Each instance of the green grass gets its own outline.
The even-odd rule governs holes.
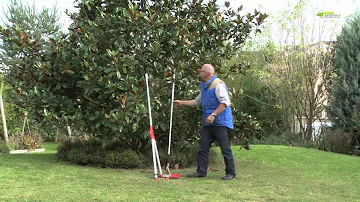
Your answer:
[[[210,165],[212,169],[221,171],[209,171],[208,177],[200,179],[187,179],[185,175],[194,172],[195,168],[173,171],[184,175],[179,180],[153,180],[152,170],[134,170],[106,169],[78,166],[62,162],[57,162],[55,158],[56,144],[50,143],[45,143],[46,153],[36,154],[0,155],[0,201],[327,201],[360,201],[360,158],[358,157],[329,153],[311,149],[280,146],[254,146],[251,151],[239,150],[239,146],[233,148],[237,169],[237,179],[230,181],[224,181],[220,179],[224,174],[224,164]]]

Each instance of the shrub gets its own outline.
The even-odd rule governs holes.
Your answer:
[[[138,154],[134,151],[129,149],[122,152],[120,153],[119,158],[119,159],[121,163],[122,167],[127,168],[135,168],[140,166],[141,165],[141,161]]]
[[[318,149],[318,145],[314,142],[308,142],[302,145],[300,146],[304,148]]]
[[[57,159],[65,161],[69,160],[68,157],[68,152],[74,147],[74,143],[69,139],[68,140],[62,141],[58,146],[56,156]]]
[[[113,151],[112,151],[108,153],[107,153],[105,157],[103,162],[104,164],[105,165],[111,167],[116,167],[118,166],[118,162],[119,156],[117,152]]]
[[[22,149],[21,146],[20,139],[18,135],[10,135],[9,138],[9,149],[12,150],[18,150]]]
[[[360,146],[358,142],[357,141],[357,145],[355,145],[355,148],[353,152],[353,155],[358,156],[360,156]]]
[[[271,135],[265,138],[259,139],[249,139],[249,142],[253,144],[258,144],[277,145],[296,146],[302,146],[301,135],[298,133],[282,133],[284,134],[276,135]]]
[[[74,148],[69,151],[67,156],[68,160],[77,164],[82,165],[89,165],[91,162],[91,157],[86,151],[85,147],[81,148]]]
[[[102,144],[103,143],[98,140],[94,139],[93,139],[88,140],[83,142],[77,141],[74,142],[74,147],[72,148],[68,151],[68,155],[67,157],[69,161],[76,163],[80,165],[101,165],[101,163],[103,156],[103,149]]]
[[[254,65],[243,74],[233,76],[233,78],[229,78],[225,80],[230,90],[232,97],[232,104],[235,128],[232,141],[236,144],[242,144],[241,142],[244,137],[251,139],[259,139],[266,138],[274,134],[280,134],[286,131],[288,124],[285,117],[288,117],[287,111],[280,108],[278,99],[276,99],[276,94],[271,88],[271,82],[265,83],[266,79],[263,79],[263,65],[259,59]],[[238,59],[252,61],[254,60],[253,56],[249,55],[245,52],[240,51],[238,54],[242,56],[232,59],[237,61]],[[233,88],[237,91],[232,90]]]
[[[41,148],[41,144],[43,140],[40,134],[36,134],[36,133],[31,134],[25,133],[26,134],[21,134],[11,135],[9,138],[9,149],[11,150],[15,150],[28,149],[32,150],[36,149]]]
[[[122,152],[114,151],[112,151],[106,154],[104,161],[105,166],[121,168],[138,168],[142,166],[142,162],[140,156],[134,151],[129,149]]]
[[[137,154],[136,152],[129,149],[122,151],[122,148],[115,146],[119,144],[115,142],[111,142],[107,145],[102,143],[101,141],[94,138],[86,139],[88,138],[79,137],[77,138],[70,138],[60,143],[58,147],[58,151],[56,157],[60,160],[69,161],[81,165],[91,165],[95,166],[119,168],[138,168],[142,166],[142,156]]]
[[[244,140],[249,138],[253,139],[258,138],[258,139],[262,138],[263,130],[261,127],[262,123],[255,118],[254,116],[241,112],[239,112],[234,106],[233,113],[234,123],[235,129],[231,131],[229,135],[230,141],[234,144],[244,144]]]
[[[128,146],[124,145],[124,143],[119,140],[112,140],[108,142],[105,146],[105,150],[108,151],[122,151],[126,149],[128,148],[126,147]]]
[[[327,130],[322,134],[318,137],[318,141],[319,147],[320,150],[329,151],[339,153],[348,154],[352,154],[354,149],[352,145],[353,134],[342,131],[344,130],[337,129],[335,130]]]
[[[64,161],[69,161],[81,165],[89,165],[102,167],[123,168],[140,168],[152,165],[152,154],[150,151],[144,154],[139,153],[125,146],[120,140],[113,140],[103,144],[101,141],[94,138],[87,139],[85,138],[69,138],[59,144],[58,151],[56,155],[57,159]],[[177,145],[176,149],[171,154],[171,163],[170,167],[174,167],[176,163],[180,167],[188,167],[194,165],[196,161],[197,148],[197,144],[189,144]],[[167,162],[167,150],[159,148],[159,157],[164,167]],[[215,162],[217,157],[215,152],[211,149],[209,159],[210,162]]]
[[[0,153],[4,153],[5,154],[9,153],[9,149],[5,142],[1,141],[0,142]]]
[[[101,164],[103,156],[104,151],[102,142],[94,138],[89,139],[86,137],[77,136],[79,137],[72,137],[61,142],[58,147],[58,151],[56,156],[59,160],[70,161],[82,165],[86,165],[90,164],[95,165]]]

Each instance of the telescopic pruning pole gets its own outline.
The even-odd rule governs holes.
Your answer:
[[[169,134],[169,138],[168,151],[168,155],[166,169],[167,173],[171,175],[170,170],[170,161],[171,145],[172,131],[172,127],[173,111],[174,94],[175,88],[175,78],[176,68],[174,68],[173,76],[172,81],[172,89],[171,104],[170,117]]]
[[[155,175],[154,179],[158,181],[158,177],[162,177],[163,176],[162,173],[161,166],[158,153],[156,142],[155,138],[154,131],[152,123],[151,108],[150,99],[149,88],[148,79],[148,75],[149,74],[145,73],[145,78],[146,82],[147,92],[148,105],[149,115],[150,125],[149,134],[151,139],[152,147],[153,162],[154,170],[154,175]],[[158,168],[159,170],[159,175],[158,172]]]

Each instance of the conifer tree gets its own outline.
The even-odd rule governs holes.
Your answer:
[[[342,33],[338,36],[334,60],[336,77],[330,91],[330,99],[329,101],[330,105],[328,110],[329,118],[333,121],[335,128],[342,128],[349,131],[355,124],[353,118],[355,111],[356,105],[360,100],[360,91],[359,87],[360,79],[360,13],[350,18],[346,25],[343,28]]]

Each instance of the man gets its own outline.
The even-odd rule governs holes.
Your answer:
[[[199,145],[199,150],[197,156],[197,171],[193,174],[189,174],[187,177],[197,178],[206,176],[207,172],[209,150],[212,144],[215,140],[219,143],[226,167],[225,171],[227,175],[221,179],[226,180],[230,180],[234,179],[236,175],[234,161],[228,135],[228,130],[234,128],[230,105],[228,90],[224,82],[217,78],[214,71],[214,67],[210,64],[204,64],[199,71],[199,75],[204,82],[200,82],[201,91],[195,100],[174,100],[174,105],[175,107],[183,105],[188,106],[193,106],[202,105],[202,117],[203,125]]]

